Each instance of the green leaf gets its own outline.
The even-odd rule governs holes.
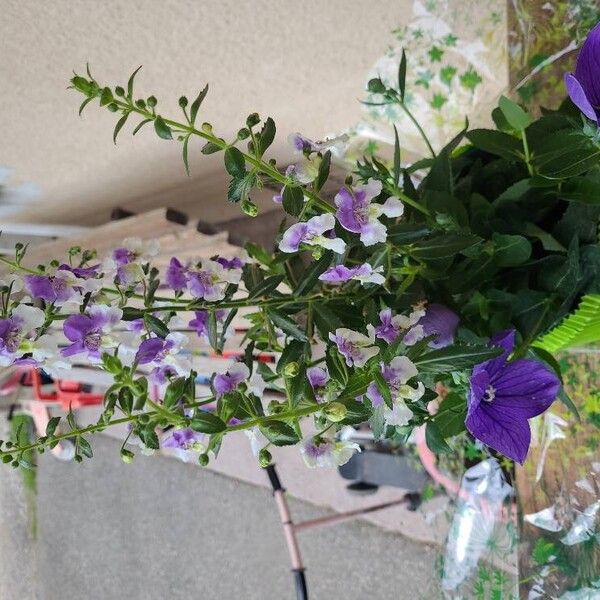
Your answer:
[[[158,437],[153,427],[146,427],[139,430],[139,436],[141,440],[147,448],[157,450],[160,448],[160,445]]]
[[[82,454],[88,458],[93,458],[93,452],[91,447],[88,441],[82,436],[77,436],[77,445]]]
[[[225,149],[224,158],[225,168],[230,175],[235,178],[243,178],[246,174],[245,159],[242,152],[237,148],[232,146]]]
[[[297,340],[305,342],[308,339],[306,335],[293,320],[282,312],[274,309],[267,309],[267,314],[275,326],[280,328],[285,334]]]
[[[249,298],[256,298],[262,296],[267,296],[276,289],[286,276],[283,275],[275,275],[269,277],[265,279],[250,292]]]
[[[328,334],[343,325],[341,319],[324,303],[312,302],[313,318],[322,340],[328,341]]]
[[[144,313],[144,323],[148,330],[163,339],[170,333],[170,331],[166,324],[160,319],[149,313]]]
[[[395,123],[394,126],[394,177],[393,181],[395,186],[398,186],[400,178],[401,172],[401,152],[400,148],[398,132]],[[403,56],[404,58],[404,51]]]
[[[511,267],[519,265],[529,260],[532,250],[531,244],[525,237],[518,235],[501,234],[493,232],[494,252],[494,259],[497,266],[502,267]]]
[[[80,106],[79,110],[78,111],[78,115],[81,116],[83,111],[88,104],[96,98],[93,96],[90,97],[85,99]]]
[[[53,436],[61,420],[61,417],[51,417],[48,422],[46,427],[45,434],[48,437]]]
[[[373,380],[372,374],[358,371],[351,374],[345,387],[338,398],[337,401],[351,400],[364,394],[368,386]]]
[[[116,125],[113,134],[113,141],[116,146],[116,143],[117,137],[120,131],[125,124],[130,114],[129,112],[126,112],[119,120]]]
[[[532,559],[539,565],[544,565],[550,560],[552,556],[556,555],[556,547],[554,543],[542,537],[537,539],[531,555]]]
[[[276,446],[294,445],[300,441],[298,436],[293,428],[285,422],[279,421],[269,421],[260,426],[260,430],[267,439]]]
[[[600,205],[600,181],[586,177],[573,177],[565,181],[559,193],[560,197],[566,200],[580,202],[587,204],[596,205]]]
[[[438,454],[447,453],[451,451],[451,449],[445,441],[438,426],[433,421],[429,421],[426,426],[426,443],[428,447],[433,453]]]
[[[369,403],[365,402],[360,402],[355,399],[348,398],[343,400],[337,400],[346,407],[346,414],[344,418],[340,423],[342,425],[357,425],[368,421],[371,412],[370,409]]]
[[[143,126],[152,121],[154,120],[150,118],[149,118],[140,122],[134,129],[132,133],[134,136],[140,131]]]
[[[272,118],[268,117],[265,122],[259,134],[258,133],[259,156],[263,157],[262,156],[269,147],[273,143],[276,132],[276,127],[274,122]]]
[[[420,372],[440,373],[447,372],[458,371],[471,368],[480,363],[500,355],[503,352],[501,348],[474,345],[456,344],[441,349],[433,350],[422,355],[414,361]]]
[[[255,173],[251,171],[241,178],[233,178],[230,183],[228,189],[228,199],[232,202],[239,202],[248,198],[251,191],[257,181],[257,177]]]
[[[456,256],[456,254],[483,242],[481,237],[472,234],[452,233],[448,233],[420,241],[413,245],[411,250],[411,254],[419,259],[426,260],[437,259]]]
[[[209,343],[214,350],[218,351],[217,323],[216,313],[215,309],[208,312],[207,327],[207,334]]]
[[[111,90],[107,87],[105,87],[102,91],[100,98],[100,106],[104,106],[109,104],[113,102],[113,95]]]
[[[501,96],[499,102],[499,107],[509,124],[516,130],[523,130],[531,124],[532,120],[531,116],[526,112],[517,104],[504,96]]]
[[[327,150],[323,156],[319,165],[317,177],[313,185],[314,185],[315,191],[320,191],[327,180],[329,176],[330,171],[331,157],[331,151]]]
[[[514,137],[506,133],[494,130],[480,129],[475,129],[466,134],[467,139],[477,148],[506,159],[510,161],[521,160],[522,145],[520,141]]]
[[[298,216],[301,212],[304,205],[304,196],[302,188],[298,187],[285,186],[283,190],[283,199],[282,204],[285,211],[292,216]]]
[[[404,103],[405,91],[406,75],[407,63],[405,50],[403,48],[401,60],[399,65],[398,78],[398,87],[400,94],[400,98]]]
[[[327,369],[331,377],[336,381],[340,383],[344,386],[348,383],[348,370],[344,358],[332,347],[328,347],[326,354],[326,363]]]
[[[182,152],[182,156],[186,172],[186,173],[189,177],[190,174],[188,158],[188,147],[190,135],[186,136],[183,142]]]
[[[465,430],[465,421],[467,409],[465,397],[457,393],[451,393],[442,401],[438,410],[434,416],[433,421],[437,427],[443,439],[455,436]]]
[[[192,104],[190,110],[190,118],[192,125],[194,124],[198,111],[208,92],[209,87],[208,83],[204,88],[199,94]]]
[[[164,121],[162,117],[159,114],[154,120],[154,127],[157,134],[160,138],[167,140],[172,140],[172,132],[170,128]]]
[[[133,96],[134,86],[134,81],[137,74],[142,67],[142,65],[141,65],[133,72],[128,81],[127,88],[127,97],[130,101],[131,100]]]
[[[405,245],[422,239],[430,235],[431,231],[427,225],[418,223],[399,223],[388,228],[388,241],[398,245]]]
[[[195,431],[208,434],[220,433],[226,429],[226,425],[224,421],[215,414],[201,411],[195,414],[190,423],[190,427]]]

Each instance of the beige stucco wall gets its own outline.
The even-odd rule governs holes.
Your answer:
[[[149,128],[134,138],[123,131],[116,148],[111,138],[115,115],[90,105],[81,120],[77,115],[80,96],[65,89],[73,68],[82,71],[88,60],[98,81],[124,85],[131,70],[143,63],[137,86],[140,93],[157,95],[162,113],[176,114],[178,96],[184,93],[191,97],[208,81],[212,88],[204,106],[205,116],[222,136],[237,130],[251,111],[273,116],[280,132],[274,152],[284,160],[286,134],[298,130],[316,138],[353,124],[360,115],[359,98],[367,71],[390,43],[389,31],[409,18],[411,2],[407,0],[270,0],[106,0],[101,2],[89,0],[0,0],[0,164],[14,168],[13,182],[34,181],[44,193],[40,204],[10,219],[94,224],[106,220],[109,207],[119,205],[139,209],[162,204],[182,207],[193,215],[215,220],[239,211],[223,202],[225,185],[219,157],[202,157],[196,145],[191,160],[192,178],[187,180],[180,162],[180,144],[159,140]]]

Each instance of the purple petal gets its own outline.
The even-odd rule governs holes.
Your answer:
[[[590,104],[595,107],[600,107],[600,22],[589,33],[580,51],[577,61],[575,73],[575,77],[585,92],[585,95]],[[596,120],[596,116],[590,118]]]
[[[489,404],[481,402],[478,408],[469,413],[465,422],[467,428],[473,436],[495,450],[516,461],[523,464],[527,454],[531,437],[529,425],[527,419],[515,419],[511,413],[504,413],[500,411],[492,411],[493,402]]]
[[[320,367],[311,367],[307,369],[307,376],[311,385],[313,389],[318,387],[322,387],[326,385],[329,379],[329,376],[326,370]]]
[[[185,289],[187,280],[186,275],[186,270],[177,258],[172,257],[166,272],[166,282],[171,289],[178,291]]]
[[[347,188],[341,188],[335,198],[335,203],[338,208],[336,216],[342,227],[351,232],[360,233],[365,221],[364,213],[368,210],[368,201],[359,202],[361,201],[353,196]]]
[[[341,283],[349,281],[357,272],[357,268],[349,268],[344,265],[339,265],[332,267],[319,276],[319,280],[324,281],[337,283]]]
[[[136,362],[141,365],[150,363],[156,358],[163,349],[165,344],[161,338],[150,338],[143,341],[140,345],[135,357]]]
[[[369,384],[366,393],[367,397],[371,400],[372,405],[375,407],[383,406],[384,402],[384,399],[377,386],[374,382]]]
[[[279,245],[280,250],[288,253],[297,252],[301,243],[304,241],[307,236],[307,227],[306,223],[298,223],[293,225],[285,232]]]
[[[84,344],[83,340],[78,340],[72,344],[62,349],[61,350],[61,355],[66,357],[81,353],[86,351],[87,349]]]
[[[566,73],[564,77],[564,82],[569,96],[572,101],[585,116],[595,121],[598,120],[597,114],[589,100],[584,89],[581,84],[572,73]]]
[[[68,316],[63,325],[63,330],[64,334],[69,340],[74,342],[81,341],[85,338],[86,334],[90,332],[93,328],[92,320],[89,316],[81,314]]]
[[[427,306],[425,315],[420,319],[419,324],[423,326],[425,337],[432,335],[438,336],[427,345],[433,348],[442,348],[452,344],[454,340],[454,335],[460,319],[458,315],[444,305],[432,303]]]

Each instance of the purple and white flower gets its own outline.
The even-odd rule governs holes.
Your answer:
[[[378,219],[383,215],[390,217],[400,217],[403,213],[404,207],[401,201],[394,197],[389,197],[382,205],[371,201],[382,192],[382,185],[380,181],[369,179],[365,185],[357,187],[352,191],[347,188],[342,188],[335,197],[335,203],[338,208],[336,215],[339,222],[348,231],[360,234],[360,240],[366,247],[385,241],[387,237],[387,227]]]
[[[335,226],[335,218],[332,214],[328,213],[313,217],[307,221],[298,223],[291,226],[283,235],[279,248],[282,252],[291,253],[299,251],[301,245],[312,246],[318,246],[341,254],[345,251],[346,243],[340,238],[326,236],[325,233],[333,230]]]
[[[189,341],[186,335],[176,332],[172,332],[166,336],[164,340],[156,337],[148,338],[142,342],[136,355],[135,362],[140,365],[150,365],[154,367],[150,374],[150,378],[156,383],[163,384],[172,376],[184,376],[189,375],[191,368],[191,361],[183,354],[183,350]]]
[[[417,368],[409,358],[404,356],[398,356],[393,358],[389,365],[381,364],[382,375],[389,388],[392,400],[392,407],[387,407],[377,384],[373,382],[368,386],[366,394],[375,408],[382,408],[386,424],[396,426],[405,426],[414,415],[405,402],[418,400],[423,396],[425,389],[422,383],[418,382],[416,389],[406,383],[418,374]]]
[[[375,331],[372,325],[368,324],[367,327],[368,336],[363,334],[346,328],[337,328],[334,333],[329,333],[329,339],[335,343],[339,352],[343,355],[348,366],[362,367],[366,364],[368,360],[375,356],[379,353],[379,349],[375,344]]]
[[[32,351],[31,342],[27,343],[27,338],[34,333],[36,329],[42,326],[45,320],[44,312],[41,309],[23,304],[19,304],[12,312],[11,316],[5,319],[0,319],[0,366],[8,366],[12,364],[23,355]]]
[[[111,330],[119,323],[122,316],[122,310],[118,308],[104,305],[93,305],[88,310],[88,314],[77,314],[69,316],[63,324],[63,332],[66,338],[72,343],[61,350],[61,356],[68,357],[85,353],[92,362],[100,361],[102,349],[115,348],[118,342],[110,334]]]
[[[33,298],[45,300],[45,302],[55,304],[59,306],[73,299],[76,294],[73,284],[74,277],[69,273],[65,271],[61,271],[53,274],[46,274],[42,275],[32,274],[24,276],[26,290]]]
[[[470,433],[477,439],[506,456],[522,464],[526,457],[531,439],[531,433],[528,420],[546,411],[554,401],[560,389],[560,382],[557,376],[540,362],[530,359],[520,359],[508,362],[508,358],[515,346],[515,330],[500,332],[490,340],[490,345],[502,348],[503,352],[500,356],[475,366],[470,379],[470,390],[468,398],[468,410],[465,424]]]
[[[187,288],[187,273],[188,269],[175,257],[171,257],[168,267],[165,274],[165,279],[169,287],[175,291],[181,291]]]
[[[160,443],[161,448],[167,448],[173,450],[177,457],[186,462],[190,461],[196,455],[206,451],[206,443],[207,437],[206,435],[195,431],[190,428],[185,428],[181,429],[174,429],[167,433],[162,439]]]
[[[424,330],[422,326],[418,324],[421,318],[425,315],[425,311],[421,308],[417,307],[407,316],[399,314],[394,316],[390,308],[383,309],[379,314],[380,323],[375,329],[375,333],[377,337],[384,340],[389,343],[393,343],[400,335],[404,334],[403,343],[408,346],[412,345],[424,337]]]
[[[385,278],[382,274],[383,270],[383,265],[374,269],[369,263],[365,263],[354,267],[347,267],[344,265],[338,265],[330,268],[319,276],[319,280],[331,283],[343,283],[352,280],[359,280],[363,286],[368,283],[381,284],[385,283]]]
[[[194,312],[195,318],[189,321],[188,326],[196,332],[199,337],[208,337],[208,329],[209,311],[204,310]],[[225,318],[228,312],[224,309],[220,309],[215,311],[216,322],[222,322]]]
[[[102,267],[106,277],[111,280],[115,279],[120,285],[127,286],[132,286],[143,280],[144,274],[141,265],[149,261],[158,254],[160,247],[159,243],[156,239],[148,240],[142,240],[139,238],[128,238],[123,241],[121,246],[115,249],[110,257],[104,260]]]
[[[351,459],[355,452],[360,452],[361,448],[357,443],[349,441],[337,441],[331,438],[321,436],[317,437],[310,436],[304,439],[301,444],[300,451],[305,464],[310,468],[321,467],[335,468],[346,463]]]
[[[581,49],[577,59],[575,73],[566,73],[564,79],[568,94],[573,102],[586,117],[598,123],[600,119],[600,80],[599,76],[600,66],[600,22],[589,33]]]
[[[207,260],[202,263],[200,268],[187,270],[187,289],[193,297],[210,301],[217,301],[222,300],[225,296],[225,290],[229,284],[239,284],[241,277],[241,269],[234,268],[226,269],[218,262]]]
[[[241,383],[248,380],[250,376],[250,372],[247,366],[243,363],[233,363],[226,373],[216,375],[213,380],[213,386],[215,391],[215,395],[217,398],[236,389]]]

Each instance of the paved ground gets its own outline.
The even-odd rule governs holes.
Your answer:
[[[117,441],[99,436],[94,441],[95,458],[82,465],[62,463],[49,456],[41,457],[38,473],[38,541],[28,539],[26,507],[17,472],[5,467],[0,469],[0,599],[5,600],[162,600],[195,599],[291,600],[295,597],[282,532],[268,491],[164,457],[137,457],[133,465],[123,465],[118,457]],[[347,600],[429,598],[426,584],[434,570],[435,550],[366,524],[355,522],[303,533],[301,543],[305,557],[311,599]],[[292,501],[293,512],[298,519],[316,516],[326,512],[303,502]]]

